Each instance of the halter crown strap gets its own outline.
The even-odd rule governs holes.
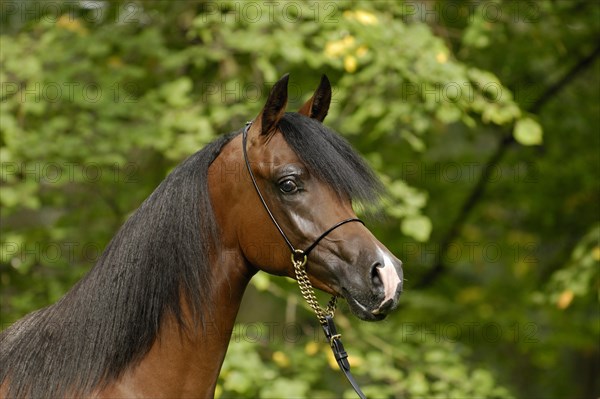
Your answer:
[[[284,239],[287,245],[290,249],[293,254],[296,251],[293,245],[286,235],[269,208],[259,188],[254,174],[251,167],[247,153],[247,137],[248,131],[252,124],[252,121],[247,122],[243,132],[243,153],[246,166],[251,178],[251,180],[256,191],[263,206],[274,224]]]

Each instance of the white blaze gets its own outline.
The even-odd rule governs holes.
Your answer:
[[[381,303],[384,303],[394,297],[397,288],[401,281],[396,270],[395,269],[392,261],[388,255],[380,248],[378,249],[383,259],[383,267],[378,267],[378,272],[384,287],[384,292],[385,296]]]

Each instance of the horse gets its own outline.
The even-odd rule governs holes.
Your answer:
[[[353,205],[378,202],[385,189],[374,173],[341,135],[322,125],[331,101],[331,85],[325,74],[312,97],[296,112],[286,112],[289,78],[287,74],[274,84],[265,105],[250,125],[215,140],[177,166],[119,229],[89,272],[56,303],[26,315],[0,335],[0,397],[60,398],[65,397],[122,398],[141,397],[170,398],[212,398],[245,288],[258,271],[295,278],[288,244],[320,247],[312,253],[296,251],[309,260],[306,269],[311,285],[336,297],[344,297],[350,309],[360,320],[380,321],[398,306],[403,284],[402,263],[361,223],[348,223],[357,220]]]

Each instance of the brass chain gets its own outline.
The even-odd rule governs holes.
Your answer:
[[[307,256],[301,251],[297,251],[292,254],[291,258],[293,263],[296,277],[301,292],[308,304],[315,313],[321,324],[326,324],[326,316],[329,316],[333,318],[336,308],[337,302],[337,296],[332,296],[327,305],[326,309],[321,308],[318,302],[306,271]],[[303,255],[302,259],[297,259],[296,255]]]

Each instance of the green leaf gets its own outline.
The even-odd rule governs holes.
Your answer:
[[[513,132],[514,138],[521,144],[527,146],[534,145],[538,145],[542,144],[543,140],[543,131],[541,126],[538,122],[531,118],[526,117],[517,121]]]
[[[276,379],[273,383],[267,385],[261,389],[261,397],[268,398],[292,398],[305,397],[308,392],[309,388],[308,384],[306,382],[298,380],[292,380],[284,378]]]
[[[252,281],[251,279],[253,285],[260,291],[265,291],[269,288],[270,282],[270,278],[268,274],[264,273],[258,273],[253,277]]]
[[[432,225],[430,220],[428,217],[421,215],[414,215],[416,216],[411,216],[404,219],[401,226],[402,232],[406,235],[410,236],[417,240],[417,241],[424,242],[428,240],[432,229]]]

